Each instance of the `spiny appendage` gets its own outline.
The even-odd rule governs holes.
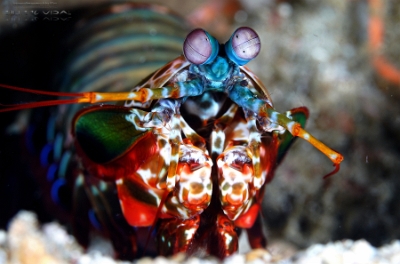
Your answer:
[[[324,154],[334,163],[335,169],[330,173],[324,176],[324,179],[338,172],[340,168],[340,164],[344,158],[341,154],[333,150],[324,144],[302,128],[300,124],[294,121],[288,117],[276,111],[272,108],[268,107],[265,111],[271,120],[272,121],[277,123],[283,127],[293,135],[302,138],[307,141]]]

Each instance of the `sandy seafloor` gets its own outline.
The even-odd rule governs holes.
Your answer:
[[[252,26],[259,34],[262,42],[262,50],[258,58],[248,65],[260,77],[269,90],[276,109],[281,112],[304,105],[309,108],[311,114],[305,129],[328,145],[343,154],[345,158],[339,173],[327,180],[321,178],[333,168],[328,159],[306,142],[298,139],[275,174],[275,178],[266,188],[263,211],[270,243],[270,254],[260,261],[281,261],[285,263],[400,263],[400,245],[396,239],[400,239],[400,176],[400,103],[400,87],[385,80],[379,76],[371,65],[371,52],[368,45],[368,17],[371,12],[367,1],[313,0],[288,1],[256,0],[242,0],[243,10],[237,14],[235,21],[224,38],[240,25]],[[385,1],[383,13],[386,30],[380,52],[400,68],[399,31],[400,6],[398,1]],[[38,245],[43,242],[20,241],[16,243],[11,230],[22,219],[18,217],[9,227],[9,234],[0,233],[0,261],[8,259],[12,264],[19,259],[23,263],[28,263],[34,258],[15,256],[21,253],[15,243]],[[90,263],[101,257],[105,263],[112,263],[110,258],[100,256],[96,253],[83,256],[80,249],[66,236],[64,242],[71,245],[72,254],[80,257],[66,258],[66,262]],[[198,1],[187,1],[184,5],[175,1],[169,1],[170,6],[185,15],[196,7]],[[48,228],[59,228],[54,222],[37,229],[33,223],[33,229],[25,231],[40,241]],[[43,249],[48,261],[61,262],[58,250],[69,248],[62,245],[56,249]],[[68,8],[87,2],[85,1],[73,1],[59,4]],[[4,25],[14,27],[17,32],[21,26],[10,21],[3,21]],[[280,251],[296,253],[295,258],[283,260],[286,255]],[[0,8],[4,19],[4,11],[11,6],[6,0]],[[243,261],[244,255],[234,257],[236,261]],[[29,224],[22,224],[22,229],[28,228]],[[51,232],[64,232],[62,228]],[[206,259],[207,264],[216,260]],[[28,214],[34,224],[34,216]],[[164,263],[160,257],[156,263]]]

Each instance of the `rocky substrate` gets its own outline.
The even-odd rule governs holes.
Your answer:
[[[73,237],[66,232],[65,228],[57,223],[50,223],[40,226],[34,213],[21,210],[11,222],[7,231],[0,230],[0,263],[20,264],[39,263],[45,264],[52,263],[76,263],[81,264],[98,263],[102,264],[123,263],[136,263],[140,264],[155,263],[159,264],[170,263],[243,263],[322,263],[326,264],[347,263],[400,263],[400,241],[398,240],[379,248],[374,247],[364,240],[353,241],[345,240],[324,244],[315,244],[305,250],[296,252],[289,244],[282,242],[271,243],[269,250],[255,250],[245,254],[237,254],[227,259],[222,262],[212,257],[203,259],[195,258],[188,258],[183,255],[179,255],[168,258],[162,257],[152,258],[145,258],[132,262],[113,260],[112,255],[112,250],[107,241],[97,238],[91,247],[84,251],[77,243]]]

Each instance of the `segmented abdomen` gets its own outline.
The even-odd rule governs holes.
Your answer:
[[[71,92],[94,91],[129,91],[146,77],[156,70],[181,54],[182,46],[187,30],[185,21],[160,6],[132,4],[107,5],[97,10],[81,20],[76,24],[76,28],[66,44],[67,59],[65,63],[66,67],[61,73],[60,84],[61,90]],[[47,124],[46,135],[46,143],[40,153],[41,165],[46,171],[49,191],[51,198],[54,202],[68,211],[68,221],[73,223],[74,232],[82,244],[88,244],[88,230],[91,225],[111,237],[115,247],[119,252],[119,257],[132,259],[135,249],[130,237],[135,236],[133,228],[127,224],[122,215],[114,182],[105,182],[90,176],[86,172],[86,168],[80,168],[79,159],[75,154],[72,137],[70,133],[72,118],[83,105],[63,105],[52,113]]]
[[[147,76],[182,53],[182,44],[188,31],[184,20],[173,14],[168,9],[158,6],[131,4],[122,4],[104,7],[77,23],[76,30],[67,43],[68,47],[71,51],[67,59],[67,66],[63,74],[61,86],[64,91],[76,92],[91,91],[129,91]]]

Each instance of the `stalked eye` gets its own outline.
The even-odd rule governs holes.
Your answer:
[[[225,45],[225,49],[226,53],[230,60],[241,66],[246,64],[257,56],[260,51],[261,45],[259,37],[257,33],[252,29],[248,27],[241,27],[235,31],[229,40]]]
[[[218,53],[219,45],[218,41],[213,37],[209,33],[202,29],[196,29],[189,33],[185,40],[183,47],[183,51],[185,56],[188,61],[192,63],[197,65],[206,64],[214,60]]]

